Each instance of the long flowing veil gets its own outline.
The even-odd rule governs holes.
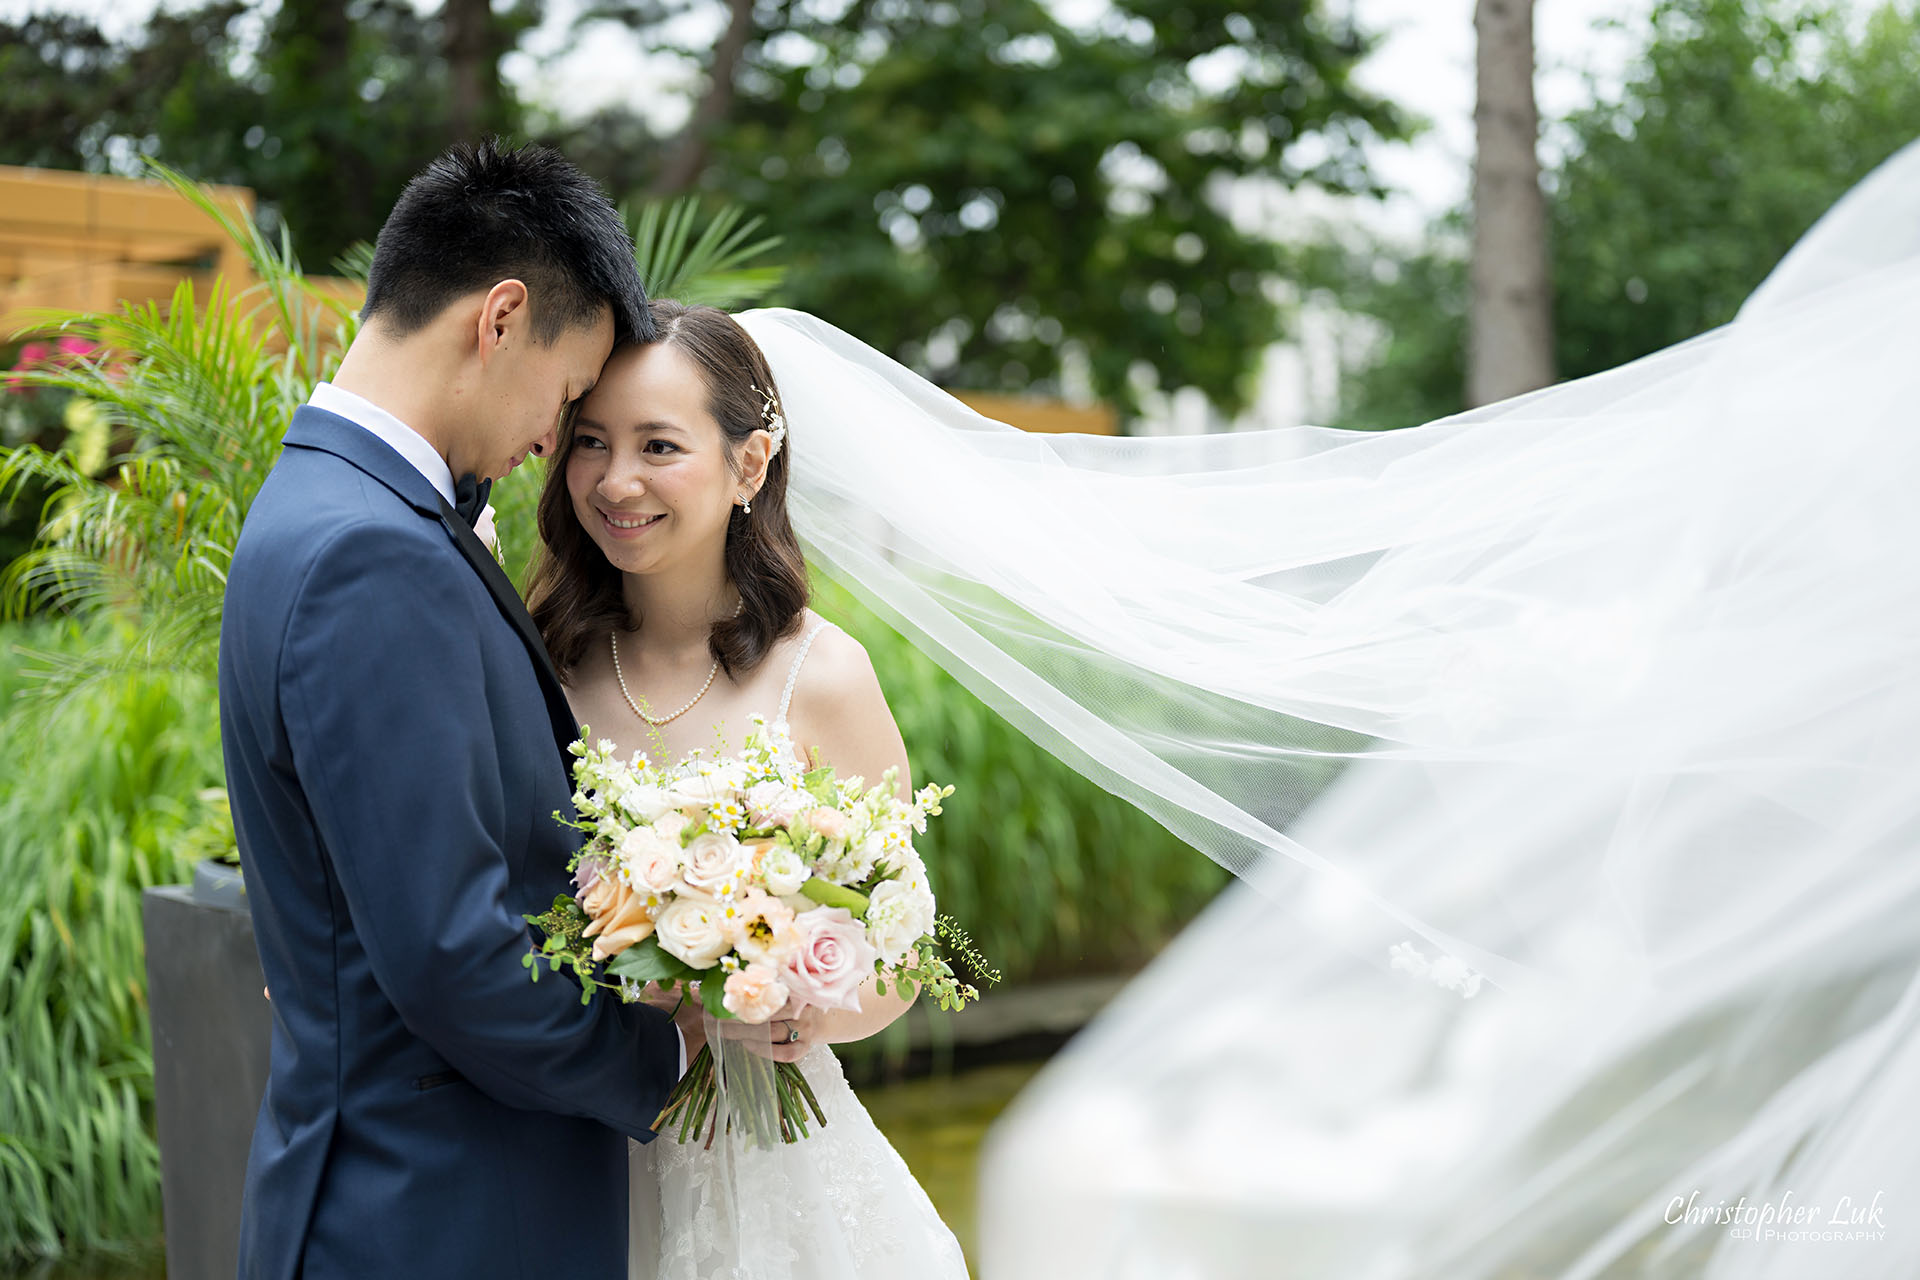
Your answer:
[[[996,1129],[983,1174],[983,1257],[989,1277],[1914,1276],[1920,1268],[1920,555],[1920,143],[1884,165],[1813,229],[1730,325],[1617,370],[1413,429],[1378,434],[1308,427],[1156,439],[1030,435],[987,420],[829,324],[780,309],[740,317],[771,360],[792,426],[794,520],[811,557],[990,705],[1051,751],[1236,873],[1241,881],[1045,1072]]]

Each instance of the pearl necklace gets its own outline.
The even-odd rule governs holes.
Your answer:
[[[650,724],[657,727],[679,717],[695,705],[709,688],[719,667],[718,657],[713,660],[705,681],[691,700],[680,709],[667,716],[656,718],[643,711],[629,690],[622,672],[618,650],[618,626],[610,630],[610,644],[616,677],[623,696],[634,713]],[[731,616],[738,617],[744,605],[742,597]]]

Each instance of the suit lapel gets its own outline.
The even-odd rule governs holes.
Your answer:
[[[379,481],[421,514],[442,521],[457,547],[480,575],[503,615],[515,628],[533,661],[564,763],[572,764],[566,748],[580,736],[558,677],[535,626],[511,582],[470,526],[423,475],[409,462],[373,433],[340,416],[308,405],[297,408],[284,443],[290,447],[320,450],[337,456]]]
[[[540,636],[516,589],[470,525],[442,498],[439,515],[461,552],[477,571],[503,614],[516,630],[532,659],[546,700],[556,742],[564,759],[571,764],[567,749],[580,735],[557,673]]]

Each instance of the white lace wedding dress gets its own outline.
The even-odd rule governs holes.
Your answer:
[[[821,1044],[798,1061],[828,1121],[797,1143],[770,1150],[744,1146],[739,1136],[716,1136],[711,1149],[664,1134],[649,1143],[629,1143],[630,1209],[629,1280],[944,1280],[967,1275],[962,1249],[906,1165],[862,1107],[831,1050]],[[825,622],[816,622],[807,633],[792,664],[774,723],[784,727],[795,680],[808,649]]]

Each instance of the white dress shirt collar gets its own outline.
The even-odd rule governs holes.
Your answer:
[[[344,418],[367,430],[392,448],[425,477],[451,505],[455,502],[453,478],[448,464],[427,440],[392,414],[358,395],[324,381],[316,384],[308,404]]]

